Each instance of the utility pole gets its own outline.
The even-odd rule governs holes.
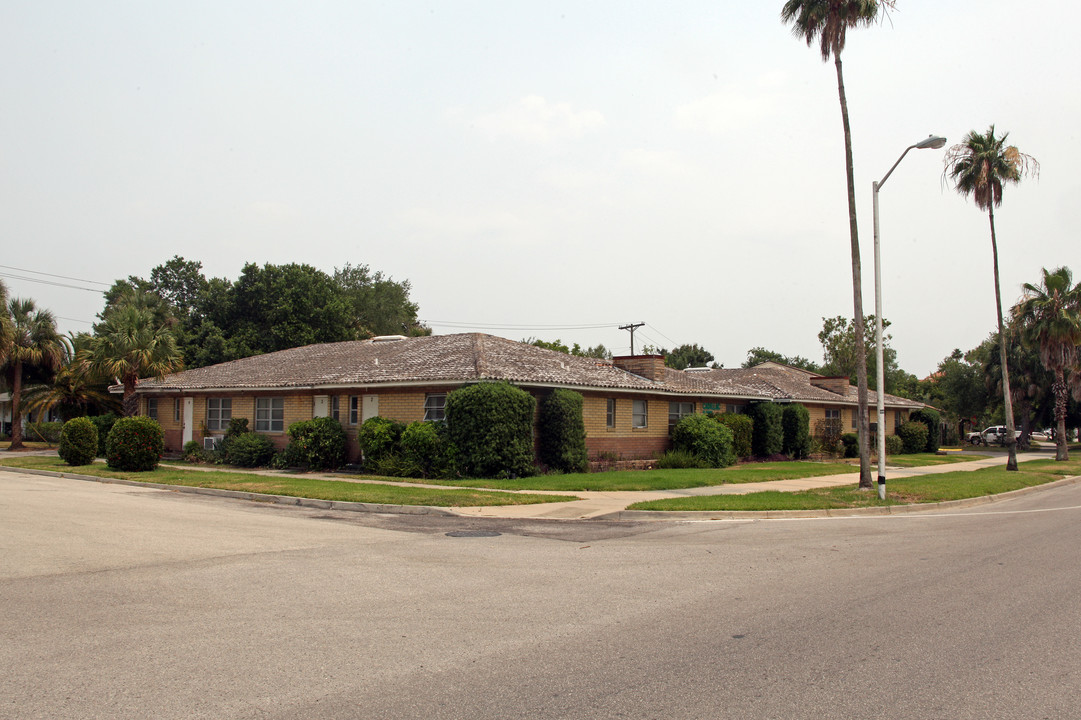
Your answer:
[[[631,353],[632,357],[635,354],[634,349],[634,330],[645,325],[644,321],[637,323],[632,323],[627,325],[621,326],[617,329],[625,330],[629,330],[631,337]]]

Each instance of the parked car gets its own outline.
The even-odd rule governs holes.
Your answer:
[[[969,433],[967,437],[968,442],[973,445],[983,445],[988,446],[992,444],[1005,445],[1005,439],[1007,435],[1007,430],[1006,426],[991,426],[980,432]],[[1014,430],[1015,439],[1020,437],[1021,433],[1020,430]]]

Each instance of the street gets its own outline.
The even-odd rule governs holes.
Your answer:
[[[1081,485],[1064,486],[970,509],[884,517],[722,522],[638,522],[497,520],[339,513],[5,472],[0,481],[0,718],[724,718],[1071,718],[1081,703]]]

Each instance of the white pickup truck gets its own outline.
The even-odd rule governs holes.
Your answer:
[[[987,446],[992,444],[1001,445],[1005,445],[1005,440],[1007,436],[1007,430],[1006,426],[991,426],[980,432],[972,432],[967,435],[967,441],[973,445],[983,445]],[[1021,433],[1020,430],[1014,430],[1015,439],[1020,437]]]

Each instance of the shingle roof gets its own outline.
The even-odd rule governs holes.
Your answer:
[[[479,333],[470,333],[384,340],[369,340],[310,345],[171,374],[159,379],[139,380],[137,391],[148,392],[357,387],[386,385],[459,383],[486,380],[502,380],[525,385],[560,386],[730,398],[856,404],[856,389],[850,387],[845,397],[810,384],[813,373],[772,363],[753,368],[682,371],[665,368],[663,378],[657,382],[616,367],[611,362],[568,355],[524,343]],[[919,403],[887,395],[886,402],[893,407],[920,407]]]

